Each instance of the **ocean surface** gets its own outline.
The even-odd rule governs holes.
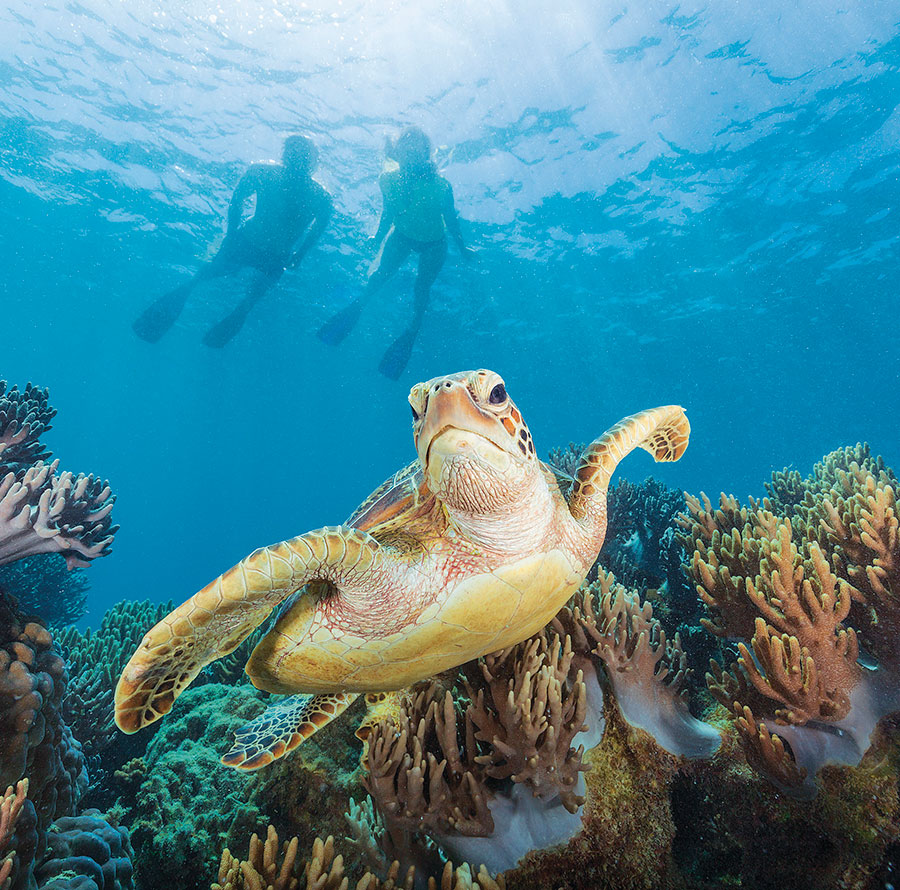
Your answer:
[[[406,394],[414,382],[472,366],[495,369],[522,410],[540,450],[593,438],[624,415],[658,404],[681,403],[691,418],[694,437],[682,463],[656,468],[644,453],[629,457],[619,472],[636,481],[649,474],[684,490],[760,495],[772,470],[791,465],[805,474],[826,451],[865,439],[894,466],[900,465],[897,263],[900,245],[900,12],[895,2],[566,2],[188,2],[7,0],[0,13],[0,379],[49,387],[58,415],[45,440],[65,468],[106,476],[118,496],[114,553],[90,567],[90,622],[120,599],[182,600],[254,548],[344,519],[377,483],[414,458]],[[200,339],[243,295],[243,279],[222,279],[194,294],[177,326],[155,346],[136,339],[130,324],[149,302],[187,278],[221,237],[230,194],[250,162],[278,157],[286,134],[310,134],[322,151],[317,177],[335,196],[336,216],[314,251],[257,306],[240,335],[222,351],[205,348]],[[411,314],[412,266],[378,296],[341,348],[329,348],[313,336],[322,322],[359,292],[372,259],[365,243],[377,224],[384,139],[413,123],[430,133],[479,263],[466,265],[451,248],[409,366],[398,383],[378,374],[378,359]]]

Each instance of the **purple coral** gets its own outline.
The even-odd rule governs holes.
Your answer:
[[[113,525],[110,516],[115,500],[108,483],[89,475],[58,472],[58,461],[46,462],[50,456],[40,440],[55,412],[49,405],[47,391],[29,385],[21,392],[15,387],[7,391],[5,382],[0,381],[0,566],[39,553],[59,552],[63,555],[69,568],[89,565],[90,561],[108,553],[118,527]]]

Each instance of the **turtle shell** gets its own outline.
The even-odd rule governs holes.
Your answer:
[[[427,487],[419,462],[415,461],[390,477],[374,490],[347,520],[345,524],[368,532],[381,541],[384,534],[403,528],[416,516],[421,514],[424,506],[434,499]]]

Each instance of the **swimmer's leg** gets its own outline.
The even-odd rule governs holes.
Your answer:
[[[379,365],[381,373],[393,380],[398,380],[407,365],[430,299],[430,291],[445,260],[447,253],[447,242],[444,240],[421,250],[417,277],[414,292],[414,316],[408,328],[391,345],[385,352]]]
[[[262,297],[277,281],[280,275],[258,272],[251,283],[244,298],[233,311],[221,321],[208,330],[203,339],[205,345],[214,348],[222,348],[236,336],[243,326],[250,311]]]
[[[222,248],[210,262],[201,267],[189,281],[168,292],[148,306],[144,311],[133,323],[132,327],[137,336],[150,343],[156,343],[175,323],[183,310],[187,300],[194,288],[202,282],[227,274],[232,267],[223,243]]]
[[[388,236],[383,246],[377,267],[370,275],[363,295],[355,300],[327,321],[318,331],[317,338],[330,345],[339,345],[359,320],[364,303],[381,289],[396,273],[408,257],[411,249],[408,240],[394,229]]]

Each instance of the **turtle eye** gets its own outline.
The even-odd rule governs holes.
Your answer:
[[[507,400],[507,394],[503,383],[499,383],[494,386],[489,395],[489,402],[496,405],[501,404]]]
[[[413,420],[416,421],[419,419],[419,415],[414,406],[410,405],[412,414]]]

